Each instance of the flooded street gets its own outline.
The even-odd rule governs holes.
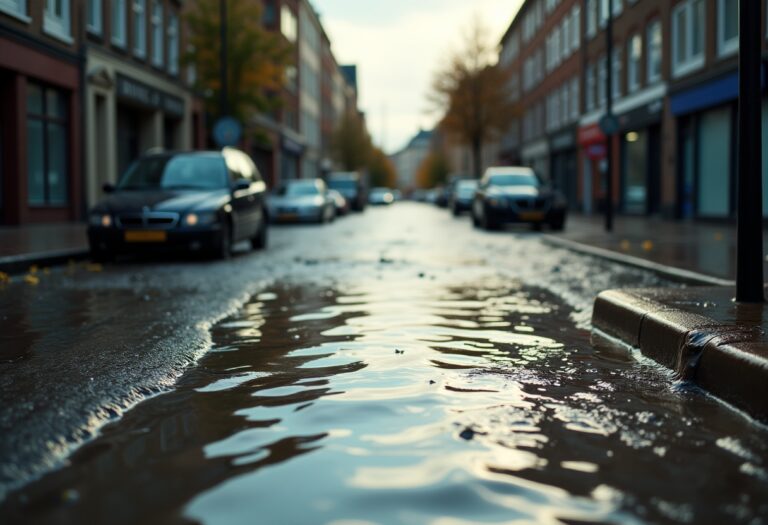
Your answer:
[[[590,344],[589,321],[594,294],[609,287],[669,284],[650,274],[553,248],[525,229],[491,233],[472,230],[468,220],[425,205],[400,203],[388,208],[372,209],[324,228],[305,226],[273,228],[270,250],[220,263],[138,262],[111,265],[98,272],[80,268],[57,270],[36,289],[17,282],[0,291],[1,324],[26,327],[2,335],[2,482],[7,492],[0,500],[2,523],[434,524],[438,525],[524,523],[765,523],[768,519],[768,430],[697,390],[675,380],[668,371],[624,349]],[[66,299],[51,306],[49,295],[63,293]],[[52,319],[43,331],[34,314]],[[63,380],[64,370],[81,372]]]

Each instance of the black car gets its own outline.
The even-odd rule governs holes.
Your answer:
[[[547,223],[553,230],[563,230],[566,218],[566,203],[562,195],[546,187],[530,167],[489,167],[481,180],[472,205],[472,218],[475,226],[491,230],[505,223],[529,223],[537,227]]]
[[[333,172],[328,175],[326,179],[327,188],[337,191],[342,194],[353,211],[363,211],[367,202],[367,198],[365,185],[360,173],[352,171],[353,172]]]
[[[248,239],[254,248],[264,248],[267,242],[267,214],[265,198],[266,187],[255,165],[248,155],[232,147],[219,151],[162,153],[144,156],[132,164],[115,186],[105,185],[104,189],[108,196],[90,210],[89,216],[88,237],[92,257],[98,260],[111,259],[116,253],[181,249],[208,254],[222,258],[228,257],[234,243]]]
[[[463,212],[471,209],[475,193],[478,187],[478,181],[475,179],[463,179],[456,182],[455,187],[451,195],[449,205],[452,211],[453,215],[458,216]]]

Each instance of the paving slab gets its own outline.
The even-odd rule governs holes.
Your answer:
[[[595,302],[593,313],[593,336],[598,339],[608,336],[639,350],[644,355],[673,370],[679,379],[692,382],[758,420],[768,424],[768,306],[761,304],[739,304],[734,301],[735,290],[731,287],[691,287],[682,289],[644,289],[610,290],[600,293]]]

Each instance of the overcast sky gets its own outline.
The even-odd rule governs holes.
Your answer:
[[[342,64],[351,63],[357,64],[361,109],[366,112],[369,129],[376,143],[388,153],[398,150],[421,128],[432,128],[437,116],[429,113],[426,98],[434,72],[461,43],[461,37],[477,13],[488,28],[494,43],[498,42],[523,0],[312,0],[320,15],[338,61]]]

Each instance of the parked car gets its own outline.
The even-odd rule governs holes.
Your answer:
[[[344,196],[349,203],[351,209],[355,211],[363,211],[365,207],[367,200],[364,181],[359,172],[332,172],[327,177],[327,184],[330,189],[336,190]]]
[[[389,205],[393,203],[395,199],[394,195],[391,189],[384,187],[375,187],[370,191],[368,200],[369,204],[376,205]]]
[[[346,215],[350,211],[350,207],[349,203],[345,197],[339,192],[337,190],[329,189],[329,194],[333,200],[336,208],[336,216],[341,216]]]
[[[115,254],[143,250],[156,251],[173,248],[209,253],[221,258],[229,257],[233,243],[248,239],[254,248],[264,248],[267,243],[266,187],[254,163],[247,154],[232,148],[226,148],[220,151],[160,153],[144,156],[130,166],[115,186],[106,184],[103,190],[109,195],[89,211],[87,233],[92,257],[96,260],[111,259]]]
[[[473,199],[478,187],[478,181],[475,179],[464,179],[457,182],[454,190],[451,195],[451,201],[449,205],[454,216],[459,216],[462,212],[471,210]]]
[[[336,204],[325,183],[322,179],[316,178],[314,179],[295,179],[287,181],[278,188],[269,198],[269,214],[271,219],[276,222],[312,222],[321,223],[333,221],[336,216]]]
[[[546,187],[532,169],[525,167],[510,166],[488,168],[480,182],[472,204],[472,217],[474,225],[491,230],[505,223],[530,223],[537,227],[547,223],[553,230],[563,230],[566,218],[566,201],[560,194]]]

